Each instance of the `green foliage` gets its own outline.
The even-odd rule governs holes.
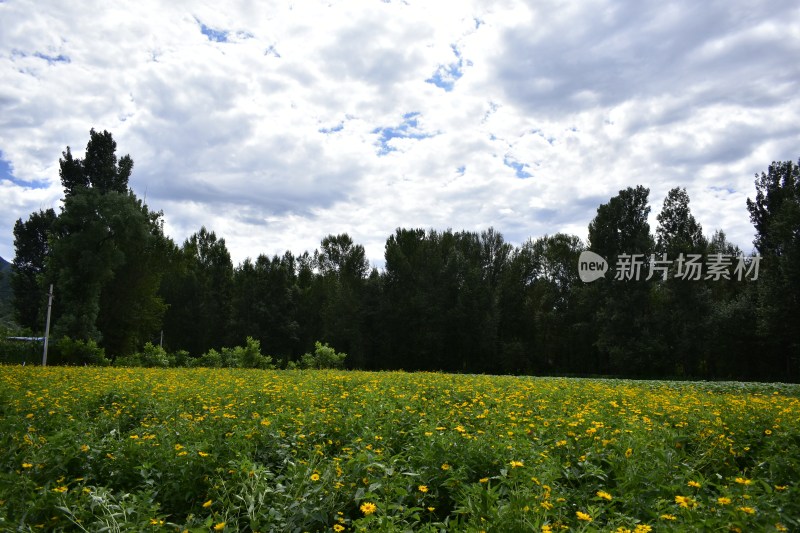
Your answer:
[[[38,331],[43,329],[47,299],[44,284],[45,266],[50,250],[49,240],[56,218],[55,210],[50,209],[33,212],[25,223],[20,219],[14,224],[14,237],[15,255],[10,274],[10,281],[14,296],[13,300],[17,322],[23,327]]]
[[[54,343],[49,346],[48,355],[48,365],[89,365],[108,366],[110,362],[105,355],[105,350],[101,347],[93,340],[85,341],[64,336]]]
[[[767,172],[756,176],[756,200],[747,199],[747,206],[757,233],[754,243],[762,258],[761,269],[763,273],[759,285],[758,313],[760,333],[764,336],[767,350],[765,354],[771,366],[779,368],[788,375],[800,376],[800,337],[797,326],[800,321],[800,301],[797,296],[800,292],[800,161],[772,162]]]
[[[195,367],[222,368],[244,368],[267,369],[274,369],[275,367],[272,363],[272,357],[261,353],[260,342],[251,337],[247,337],[245,346],[237,346],[232,348],[224,347],[219,351],[211,349],[200,357],[193,359],[186,359],[188,366]]]
[[[297,367],[304,369],[339,369],[344,367],[344,362],[347,356],[345,353],[336,353],[335,349],[329,346],[327,343],[323,344],[318,341],[315,344],[315,350],[313,354],[307,353],[302,356]]]
[[[154,345],[150,342],[147,342],[142,351],[130,355],[117,357],[114,362],[115,366],[128,367],[146,367],[150,368],[154,367],[165,368],[176,366],[176,356],[169,355],[161,346]]]
[[[230,340],[228,335],[231,313],[233,278],[233,266],[224,240],[214,233],[203,228],[188,238],[180,249],[170,252],[170,263],[160,289],[160,294],[170,305],[164,316],[165,343],[172,349],[185,349],[194,354],[204,353],[211,348],[218,349]]]
[[[653,366],[654,348],[657,344],[651,333],[656,327],[651,314],[641,311],[649,307],[650,291],[649,285],[641,281],[615,281],[609,275],[585,288],[598,309],[594,315],[595,343],[601,355],[607,362],[601,370],[605,373],[624,373],[628,375],[643,375]],[[650,210],[648,203],[649,188],[638,186],[622,190],[606,204],[601,205],[589,226],[589,249],[605,258],[613,271],[621,254],[642,254],[643,258],[648,258],[655,248],[647,220]]]

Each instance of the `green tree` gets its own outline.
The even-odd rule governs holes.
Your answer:
[[[529,254],[534,267],[532,280],[527,289],[527,310],[534,316],[535,350],[544,371],[588,371],[585,365],[589,362],[579,356],[586,351],[586,339],[576,333],[573,324],[577,322],[575,292],[581,288],[577,267],[579,255],[585,246],[577,236],[559,233],[551,236],[547,236],[525,243],[522,248]]]
[[[198,356],[213,348],[218,349],[229,342],[237,342],[230,331],[233,281],[233,265],[224,239],[217,237],[216,233],[202,226],[199,231],[189,237],[173,260],[161,292],[169,307],[164,319],[165,340],[172,349],[186,349],[193,355]]]
[[[12,264],[11,283],[16,321],[23,327],[36,331],[41,331],[44,317],[43,309],[46,304],[47,293],[43,280],[46,262],[50,250],[49,239],[56,217],[53,208],[32,213],[25,223],[20,219],[16,221],[13,231],[14,235],[15,257]]]
[[[366,280],[369,272],[369,265],[363,245],[355,244],[347,233],[338,235],[327,235],[321,242],[320,249],[315,253],[314,260],[320,274],[317,280],[322,292],[321,312],[322,324],[322,338],[343,349],[350,356],[349,363],[361,367],[365,361],[365,340],[363,332],[364,316],[363,300]]]
[[[707,242],[702,233],[702,228],[693,216],[689,207],[689,197],[685,189],[676,187],[668,192],[661,211],[657,216],[655,259],[672,261],[672,266],[667,279],[657,278],[651,286],[654,318],[658,326],[657,336],[663,349],[656,367],[661,373],[696,376],[707,373],[708,363],[706,354],[700,350],[707,330],[705,322],[709,306],[709,282],[677,278],[675,269],[680,257],[688,258],[691,254],[702,256],[706,253]]]
[[[295,259],[289,251],[282,256],[275,256],[271,259],[261,254],[254,263],[248,258],[234,270],[232,293],[232,314],[231,335],[241,338],[253,337],[269,348],[270,353],[288,358],[300,354],[299,335],[299,325],[297,321],[297,292]]]
[[[697,222],[690,210],[689,205],[690,200],[685,188],[675,187],[668,192],[661,211],[657,216],[658,225],[656,229],[656,252],[667,254],[669,258],[676,258],[681,253],[693,253],[702,252],[706,244],[701,225]]]
[[[755,176],[756,200],[747,199],[747,207],[756,230],[754,243],[761,257],[758,305],[759,327],[766,344],[766,357],[761,358],[767,368],[762,371],[772,377],[796,379],[800,376],[800,322],[800,161],[796,164],[787,161],[771,163],[767,172]]]
[[[93,189],[103,194],[113,192],[124,194],[128,193],[128,183],[134,163],[128,154],[117,160],[116,155],[116,144],[110,132],[106,131],[99,133],[91,129],[84,159],[75,159],[72,155],[69,146],[63,153],[60,162],[60,177],[67,197],[77,194],[89,188]]]
[[[163,233],[162,213],[150,211],[127,187],[133,163],[128,155],[118,161],[115,154],[116,144],[109,132],[97,133],[92,129],[84,160],[75,159],[68,148],[60,162],[62,183],[65,190],[64,206],[54,223],[50,241],[50,252],[46,266],[48,279],[55,282],[57,292],[54,334],[99,341],[112,357],[131,353],[142,343],[148,340],[158,331],[165,306],[157,294],[165,262],[165,254],[170,245]]]
[[[705,368],[701,375],[715,378],[738,379],[752,379],[757,376],[757,361],[761,358],[754,358],[752,354],[763,352],[763,344],[757,333],[758,282],[742,282],[733,277],[729,280],[722,279],[707,283],[707,288],[709,303],[706,315],[703,320],[704,334],[698,349],[705,357]],[[719,254],[738,258],[742,253],[738,246],[728,241],[724,231],[716,229],[708,244],[708,255]]]
[[[589,226],[589,248],[609,261],[611,272],[585,289],[596,303],[595,324],[597,335],[596,345],[603,358],[599,365],[607,372],[634,374],[646,374],[653,366],[654,352],[657,342],[653,335],[655,327],[650,306],[648,285],[642,276],[638,279],[613,279],[615,267],[619,277],[623,256],[637,257],[643,263],[653,251],[654,243],[647,220],[650,210],[648,203],[649,189],[642,186],[622,190],[606,204],[601,205]]]

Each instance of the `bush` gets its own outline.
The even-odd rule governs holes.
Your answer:
[[[190,360],[188,366],[193,367],[200,367],[217,368],[222,367],[222,358],[219,352],[212,348],[200,357]]]
[[[335,349],[329,346],[327,343],[323,344],[319,341],[315,341],[315,354],[307,353],[302,356],[297,366],[304,369],[339,369],[344,367],[344,362],[347,355],[344,353],[336,353]]]
[[[142,352],[118,357],[115,362],[115,366],[138,367],[155,367],[166,368],[175,366],[175,356],[168,355],[166,351],[160,346],[156,346],[149,342],[145,344]]]
[[[260,342],[251,337],[247,337],[245,347],[237,346],[233,348],[223,347],[220,352],[211,349],[200,357],[193,360],[187,359],[188,366],[197,367],[210,367],[247,368],[274,369],[275,367],[272,363],[272,357],[262,354],[260,348]]]
[[[91,365],[106,366],[112,363],[105,356],[105,352],[103,348],[99,347],[94,340],[74,340],[66,336],[51,345],[48,355],[48,363],[59,365]]]

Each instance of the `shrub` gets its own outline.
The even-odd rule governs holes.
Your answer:
[[[200,357],[191,360],[189,366],[194,367],[204,367],[217,368],[222,367],[222,357],[219,352],[212,348]]]
[[[345,359],[348,356],[344,353],[336,353],[335,349],[331,347],[326,343],[324,344],[316,340],[314,354],[307,353],[302,356],[298,364],[299,368],[308,369],[326,369],[343,368]]]
[[[66,365],[91,365],[106,366],[110,364],[110,360],[106,359],[104,349],[98,346],[94,340],[75,340],[66,336],[51,345],[53,350],[49,350],[48,359],[48,363]]]
[[[218,351],[211,349],[200,357],[195,359],[186,359],[188,366],[197,367],[209,367],[248,368],[271,369],[275,368],[272,357],[262,354],[260,348],[260,342],[248,336],[244,347],[238,346],[231,348],[225,347]]]
[[[155,367],[166,368],[175,366],[175,356],[168,355],[163,347],[154,345],[150,342],[145,344],[142,352],[117,357],[115,361],[115,366],[128,367]]]

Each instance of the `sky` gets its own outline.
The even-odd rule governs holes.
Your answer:
[[[754,175],[766,170],[771,162],[800,159],[800,4],[796,0],[726,1],[432,1],[226,2],[213,2],[0,0],[0,257],[13,259],[13,222],[39,209],[60,208],[63,195],[57,163],[67,146],[82,158],[91,128],[112,132],[120,155],[130,154],[135,163],[129,186],[153,209],[164,211],[165,232],[179,244],[203,226],[224,238],[235,264],[262,254],[313,251],[326,235],[345,233],[364,246],[372,265],[382,266],[385,241],[398,227],[482,231],[492,226],[514,245],[548,234],[567,232],[584,238],[599,205],[630,185],[650,188],[651,228],[670,188],[686,187],[692,211],[708,236],[720,228],[747,253],[752,249],[753,231],[745,201],[755,196]]]

